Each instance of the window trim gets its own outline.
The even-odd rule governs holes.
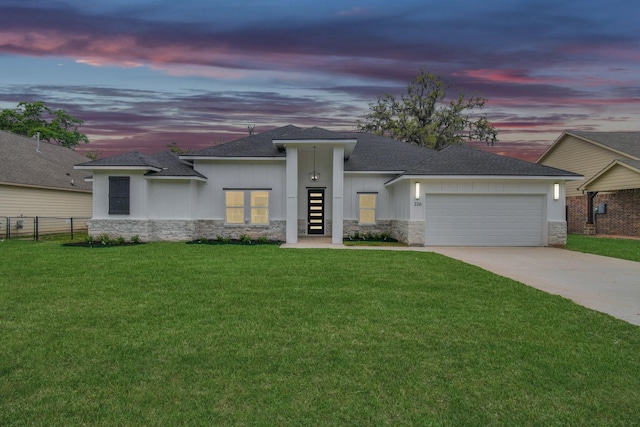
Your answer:
[[[108,215],[130,215],[131,205],[131,181],[130,176],[109,176],[108,179],[109,183],[108,204]],[[118,192],[115,190],[122,190],[122,188],[115,188],[118,182],[122,183],[126,182],[126,192]],[[124,202],[122,207],[119,207],[120,202]]]
[[[236,188],[224,187],[223,189],[225,196],[225,225],[230,226],[270,226],[270,195],[272,188]],[[243,222],[229,222],[227,211],[230,208],[238,208],[242,207],[243,213]],[[227,194],[230,192],[237,192],[243,194],[243,205],[229,206],[227,203]],[[252,204],[253,198],[251,194],[261,192],[266,193],[266,206],[254,205]],[[267,222],[254,222],[254,211],[266,209]]]
[[[377,210],[378,192],[358,192],[358,224],[366,225],[377,224]],[[374,208],[362,207],[362,196],[374,196]],[[374,218],[373,222],[362,222],[362,211],[373,211],[373,218]]]

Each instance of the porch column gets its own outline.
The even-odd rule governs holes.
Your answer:
[[[343,244],[343,219],[344,211],[343,204],[344,182],[344,146],[333,146],[333,198],[332,221],[332,244]]]
[[[298,204],[297,196],[298,190],[298,152],[297,147],[288,146],[286,149],[286,243],[297,243],[298,231],[298,212],[297,214]]]

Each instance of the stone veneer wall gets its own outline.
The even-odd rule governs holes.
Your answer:
[[[391,236],[399,241],[407,244],[410,246],[425,246],[425,225],[424,221],[395,220],[391,220]]]
[[[129,240],[136,234],[142,241],[187,241],[201,238],[214,239],[219,236],[224,238],[239,239],[241,235],[246,235],[253,239],[257,239],[263,236],[270,240],[277,241],[284,241],[286,235],[285,220],[271,221],[269,226],[242,225],[225,225],[224,220],[139,220],[101,219],[89,221],[89,234],[95,237],[106,233],[111,237],[122,237]]]
[[[347,238],[354,235],[355,233],[364,234],[370,233],[373,234],[381,234],[386,233],[390,235],[392,234],[392,229],[391,220],[381,220],[374,224],[361,224],[356,220],[344,220],[343,225],[343,236]]]
[[[566,246],[567,240],[567,221],[548,221],[548,246],[557,247],[562,247]]]

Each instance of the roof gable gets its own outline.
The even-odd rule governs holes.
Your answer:
[[[12,184],[77,191],[84,191],[91,192],[92,184],[85,181],[85,172],[74,170],[74,164],[88,160],[86,157],[68,148],[42,141],[38,143],[35,139],[22,136],[0,130],[0,182]]]
[[[640,188],[640,160],[616,159],[594,176],[578,188],[585,191],[616,191],[620,190]]]
[[[547,149],[538,159],[536,163],[541,163],[546,158],[569,136],[573,136],[579,138],[584,141],[598,146],[604,149],[609,150],[618,154],[622,157],[628,157],[636,160],[640,160],[640,132],[586,132],[570,130],[562,133]]]

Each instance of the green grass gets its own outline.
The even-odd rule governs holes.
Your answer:
[[[272,246],[223,246],[162,243],[98,249],[64,247],[56,243],[2,242],[0,248],[0,426],[261,425],[343,425],[545,425],[636,425],[640,398],[640,328],[438,254],[406,251],[355,251],[325,249],[282,249]]]
[[[617,258],[634,261],[640,261],[640,240],[613,238],[607,238],[570,234],[569,233],[566,248],[570,250]]]

